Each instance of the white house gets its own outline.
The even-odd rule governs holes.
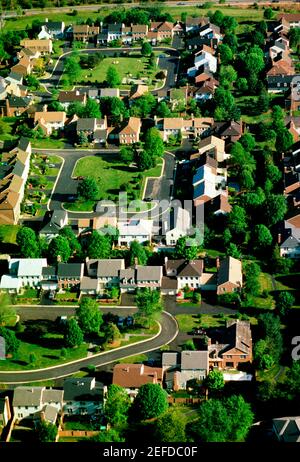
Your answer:
[[[295,258],[300,258],[300,214],[299,214],[289,219],[284,221],[284,236],[280,244],[280,254],[282,257]]]
[[[44,237],[49,242],[54,238],[58,236],[61,229],[68,225],[68,212],[64,210],[53,210],[45,215],[44,220],[44,224],[41,230],[40,229],[39,235]]]
[[[107,37],[107,42],[110,42],[114,40],[118,40],[122,39],[123,30],[125,26],[124,25],[124,24],[119,23],[115,23],[113,24],[108,24]]]
[[[17,277],[20,281],[22,287],[30,286],[31,287],[38,287],[42,278],[42,272],[44,267],[47,267],[47,259],[43,258],[39,258],[33,259],[30,258],[26,259],[20,258],[22,259],[11,259],[9,262],[9,272],[11,276]]]
[[[186,286],[193,289],[201,288],[201,278],[203,271],[203,260],[195,260],[187,261],[183,259],[175,260],[169,260],[167,257],[165,260],[165,265],[166,275],[169,277],[176,277],[179,291],[180,290],[186,287]]]
[[[210,53],[206,51],[202,50],[195,54],[194,61],[194,66],[188,69],[187,73],[189,77],[194,77],[200,67],[204,66],[205,69],[211,71],[209,72],[215,73],[217,70],[217,58]]]
[[[63,390],[51,389],[44,387],[19,386],[14,389],[13,404],[13,410],[15,418],[17,422],[25,418],[36,418],[40,416],[42,411],[44,413],[44,417],[52,423],[55,423],[57,415],[63,408]],[[47,414],[49,414],[49,419],[47,419]]]
[[[174,209],[174,221],[173,226],[166,223],[166,230],[165,234],[166,238],[166,245],[171,246],[176,244],[178,239],[187,235],[191,227],[191,212],[180,207]]]
[[[52,34],[48,31],[46,26],[44,25],[42,25],[41,28],[41,30],[38,35],[38,39],[43,40],[41,39],[46,39],[48,40],[52,38]]]
[[[128,246],[129,248],[131,242],[136,241],[140,243],[144,243],[148,241],[152,242],[151,241],[153,228],[153,220],[138,219],[134,219],[124,222],[118,221],[118,227],[119,231],[118,244],[120,246]]]

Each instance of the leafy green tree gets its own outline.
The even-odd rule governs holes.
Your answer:
[[[86,118],[101,118],[102,115],[100,109],[99,104],[94,99],[88,98],[83,110],[82,113],[81,117]]]
[[[300,44],[300,28],[298,27],[294,27],[290,29],[289,34],[289,39],[291,48],[298,49],[298,48]]]
[[[270,261],[270,272],[274,274],[279,273],[288,274],[293,264],[291,260],[287,258],[281,257],[280,252],[280,250],[278,244],[275,244]]]
[[[245,292],[251,295],[256,296],[260,293],[261,288],[259,280],[260,272],[260,268],[258,264],[254,262],[247,262],[243,267],[243,269],[245,277],[245,281],[244,286]]]
[[[241,77],[236,80],[235,85],[238,91],[242,93],[246,93],[248,90],[248,83],[246,78],[242,77]]]
[[[244,441],[248,433],[253,422],[254,415],[249,404],[244,399],[242,396],[231,395],[231,397],[220,400],[210,399],[201,404],[199,410],[199,419],[196,423],[192,424],[192,430],[195,441],[206,442],[213,442]]]
[[[295,302],[295,298],[290,292],[286,291],[281,291],[283,292],[280,292],[276,301],[276,308],[280,314],[282,316],[286,316],[289,310],[291,309]]]
[[[217,10],[213,13],[211,13],[210,18],[211,22],[219,27],[221,27],[223,23],[224,18],[224,14],[219,10]]]
[[[232,33],[234,33],[236,28],[237,28],[238,24],[235,18],[231,16],[224,16],[221,27],[225,34]]]
[[[182,350],[185,351],[196,351],[196,347],[194,342],[193,339],[189,339],[185,341],[182,346]]]
[[[274,225],[283,219],[287,211],[287,204],[286,199],[283,195],[279,194],[269,194],[264,205],[265,218],[267,223],[269,227]]]
[[[151,55],[152,51],[152,47],[148,41],[144,41],[141,48],[141,52],[142,56],[147,56]]]
[[[97,231],[93,231],[88,240],[87,254],[89,258],[103,259],[110,258],[111,254],[111,248],[112,246],[110,237],[106,235],[102,235],[98,232]]]
[[[83,341],[83,335],[82,331],[77,322],[76,319],[72,318],[67,322],[66,329],[66,331],[64,337],[65,345],[68,347],[73,348],[77,347],[81,345]]]
[[[119,154],[122,161],[128,165],[132,163],[134,159],[134,152],[132,148],[130,147],[128,147],[122,146]]]
[[[142,150],[139,154],[137,161],[137,165],[139,170],[142,171],[148,170],[155,166],[155,160],[153,155],[147,151],[146,150]]]
[[[237,36],[233,33],[228,33],[224,36],[222,44],[227,44],[231,49],[234,54],[237,52],[238,48],[238,40]]]
[[[160,117],[164,118],[166,117],[170,117],[171,113],[171,112],[166,102],[164,101],[162,101],[158,103],[156,110],[157,116]],[[193,101],[195,100],[190,100]]]
[[[123,424],[127,422],[128,414],[129,409],[131,404],[130,399],[125,389],[118,385],[113,384],[108,387],[107,399],[104,410],[104,414],[108,421],[112,426],[118,426]]]
[[[166,443],[171,443],[175,442],[182,443],[186,441],[185,428],[185,423],[179,413],[175,411],[168,411],[163,414],[155,420],[154,427],[154,431],[155,441],[159,443],[168,442]]]
[[[70,104],[67,109],[67,114],[70,118],[71,117],[76,114],[79,117],[83,117],[84,111],[84,105],[81,103],[77,101]]]
[[[98,434],[90,438],[90,441],[97,443],[120,443],[125,442],[125,438],[121,437],[120,433],[116,430],[112,428],[111,429],[104,431],[99,432]]]
[[[274,12],[272,8],[267,8],[264,10],[264,14],[263,15],[265,19],[270,20],[273,18],[274,14]]]
[[[47,110],[51,112],[52,111],[56,111],[54,112],[58,111],[62,112],[65,111],[64,107],[62,105],[59,101],[52,101],[48,106]]]
[[[221,63],[225,65],[230,64],[233,60],[234,55],[232,50],[229,46],[229,45],[224,44],[220,44],[218,49],[219,49]]]
[[[216,112],[218,109],[217,115],[218,119],[223,120],[230,120],[232,117],[233,112],[235,108],[235,100],[233,96],[230,91],[225,89],[222,87],[218,87],[215,92],[215,98],[214,96],[216,107]]]
[[[246,133],[242,135],[242,136],[239,140],[239,142],[247,152],[252,152],[255,147],[256,144],[254,136],[249,133]]]
[[[299,394],[300,386],[300,362],[298,361],[293,361],[293,362],[286,374],[287,380],[286,379],[288,389],[293,393],[295,394]]]
[[[28,258],[37,258],[40,256],[40,252],[37,237],[35,233],[31,228],[23,226],[18,232],[16,237],[16,241],[17,243],[20,247],[20,251],[23,257]]]
[[[198,254],[198,247],[195,245],[189,245],[189,238],[186,236],[182,237],[180,237],[177,241],[175,248],[176,257],[179,258],[183,258],[189,260],[193,260],[197,258]]]
[[[224,378],[222,372],[217,370],[212,370],[205,379],[204,384],[207,388],[209,392],[213,392],[212,393],[221,391],[224,387],[225,385]]]
[[[102,314],[99,308],[97,301],[88,297],[84,297],[80,299],[79,305],[76,309],[76,315],[78,319],[78,323],[84,334],[99,333],[100,328],[103,323]]]
[[[269,109],[270,100],[268,92],[264,89],[260,93],[257,102],[257,108],[259,112],[260,113],[264,113],[268,111]]]
[[[138,289],[136,297],[136,305],[138,309],[137,317],[143,321],[144,325],[148,326],[154,318],[162,312],[162,306],[160,292],[157,290],[152,290],[148,288],[141,288],[143,289]]]
[[[283,128],[277,132],[277,135],[275,145],[276,150],[281,153],[286,151],[291,147],[294,142],[293,137],[289,130],[287,128]]]
[[[137,420],[144,420],[153,418],[158,417],[166,411],[168,407],[167,394],[165,390],[163,390],[161,386],[157,384],[148,383],[141,386],[136,397],[134,401],[133,406],[134,415]]]
[[[60,235],[55,238],[52,239],[49,245],[48,252],[48,256],[50,260],[54,261],[67,262],[69,259],[71,255],[71,251],[68,239],[65,237]]]
[[[226,248],[226,255],[235,258],[240,259],[241,257],[241,253],[239,249],[234,243],[230,242]],[[229,229],[228,231],[230,232]]]
[[[10,322],[15,316],[16,318],[16,313],[15,309],[11,306],[11,302],[10,297],[6,294],[1,294],[0,297],[0,326],[4,326]]]
[[[235,235],[244,234],[247,230],[248,226],[247,221],[247,215],[245,210],[242,206],[234,205],[231,211],[228,216],[228,225],[229,229],[233,235]]]
[[[106,324],[104,329],[105,337],[105,341],[108,343],[113,343],[121,337],[121,334],[116,324],[109,322],[111,323]]]
[[[77,136],[77,141],[79,145],[83,146],[87,144],[88,144],[89,140],[88,137],[85,132],[79,132],[79,134]]]
[[[38,420],[38,421],[35,426],[36,435],[39,443],[46,443],[55,442],[57,437],[58,429],[55,425],[51,423],[44,420]]]
[[[108,85],[108,87],[113,88],[114,88],[118,87],[121,83],[121,78],[116,68],[112,66],[110,66],[107,71],[106,76],[106,81]]]
[[[80,182],[78,186],[78,195],[83,198],[87,200],[91,199],[92,200],[97,200],[99,197],[99,193],[100,193],[98,185],[95,179],[91,177],[87,177]]]
[[[145,248],[137,241],[132,241],[130,245],[129,256],[130,260],[129,262],[130,266],[132,266],[137,262],[138,265],[146,265],[147,261],[147,254]]]
[[[231,86],[232,83],[236,81],[237,77],[237,73],[233,66],[229,65],[221,65],[219,74],[219,78],[221,85],[223,85],[225,88],[225,84],[227,88]]]
[[[132,116],[144,118],[150,116],[152,112],[156,105],[156,100],[154,96],[150,93],[145,93],[140,97],[135,99],[134,102],[131,107],[130,112]]]
[[[60,235],[64,237],[68,240],[71,253],[73,254],[74,252],[79,253],[82,251],[81,246],[75,234],[70,226],[66,226],[60,230],[59,233]]]
[[[253,247],[255,251],[261,252],[267,249],[271,246],[273,239],[272,235],[268,228],[264,225],[263,224],[259,224],[254,227],[252,233]]]
[[[264,338],[267,343],[267,348],[265,353],[269,354],[274,358],[275,363],[279,363],[282,354],[283,348],[283,340],[281,332],[281,324],[279,316],[275,316],[271,313],[266,313],[259,316],[259,325],[261,332],[261,338]]]
[[[20,342],[13,331],[5,327],[0,327],[0,337],[3,337],[5,342],[5,353],[15,355],[17,352],[20,346]]]
[[[75,57],[68,57],[65,63],[64,70],[70,83],[73,85],[78,82],[81,77],[81,73],[82,71],[80,66]]]

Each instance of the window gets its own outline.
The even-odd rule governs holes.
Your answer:
[[[228,355],[225,357],[229,358],[232,358],[232,355]]]
[[[240,355],[241,360],[242,359],[246,359],[246,355]]]

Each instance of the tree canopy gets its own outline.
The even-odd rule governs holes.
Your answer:
[[[147,384],[141,386],[135,399],[133,405],[133,415],[136,420],[144,420],[149,419],[160,416],[162,414],[166,411],[168,407],[167,394],[165,390],[158,384],[147,383]]]
[[[66,330],[64,338],[66,346],[72,348],[77,347],[81,345],[83,341],[83,335],[82,331],[77,322],[76,319],[72,318],[67,322],[66,329]]]
[[[33,229],[24,226],[18,231],[16,239],[17,244],[20,246],[20,250],[23,257],[28,258],[38,258],[40,255],[40,250],[37,237]]]
[[[84,297],[80,300],[78,308],[76,308],[76,315],[78,319],[78,323],[82,330],[84,334],[99,333],[100,328],[103,323],[102,314],[99,308],[97,301],[88,297]]]
[[[78,186],[78,195],[86,200],[95,200],[99,199],[99,193],[100,193],[99,189],[98,184],[94,178],[92,177],[87,177],[80,181],[79,185]]]
[[[111,254],[111,249],[112,245],[111,240],[109,235],[103,235],[96,231],[93,231],[88,240],[87,249],[87,254],[89,258],[103,259],[110,258]]]
[[[131,404],[130,399],[125,389],[118,385],[113,384],[108,387],[107,399],[104,412],[106,417],[108,421],[112,426],[119,425],[126,423],[128,416],[128,412]]]
[[[52,239],[49,245],[48,252],[49,259],[53,261],[67,262],[69,259],[71,255],[71,251],[69,241],[66,237],[60,235]]]

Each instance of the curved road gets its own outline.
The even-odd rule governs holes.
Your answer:
[[[139,344],[135,344],[105,352],[96,354],[90,357],[79,360],[69,363],[45,369],[15,372],[7,371],[0,371],[0,383],[8,383],[19,384],[29,382],[33,382],[58,378],[70,375],[76,372],[83,367],[89,365],[93,365],[97,367],[103,366],[129,356],[140,354],[155,350],[166,344],[172,342],[178,333],[178,326],[174,317],[168,313],[164,311],[162,315],[161,323],[161,331],[157,337],[145,341]]]

